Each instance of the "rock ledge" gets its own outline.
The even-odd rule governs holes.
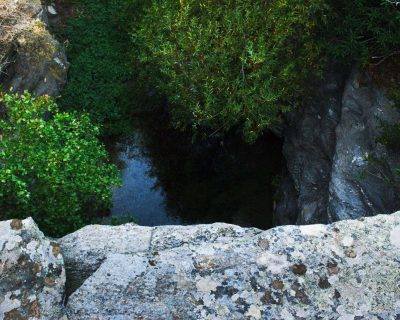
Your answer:
[[[68,298],[67,311],[70,319],[234,319],[386,319],[400,319],[400,212],[393,214],[339,222],[329,225],[291,226],[278,227],[267,231],[247,229],[225,224],[204,225],[184,227],[180,226],[147,228],[128,224],[120,227],[90,226],[59,240],[71,275],[85,273],[87,280]]]

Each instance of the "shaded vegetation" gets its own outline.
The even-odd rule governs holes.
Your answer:
[[[393,2],[382,0],[366,0],[348,1],[318,0],[296,1],[281,0],[267,1],[224,0],[220,1],[202,0],[162,0],[148,2],[138,1],[138,11],[143,10],[143,16],[133,29],[134,56],[137,60],[141,82],[149,81],[170,99],[175,126],[180,128],[190,126],[197,131],[205,127],[218,132],[224,132],[237,125],[241,126],[247,139],[252,141],[266,128],[272,128],[281,121],[283,114],[303,105],[301,104],[312,92],[308,86],[309,79],[321,77],[327,63],[334,60],[346,65],[357,63],[362,65],[377,64],[388,56],[395,54],[400,42],[400,10]]]
[[[170,209],[191,222],[201,214],[204,221],[218,213],[222,220],[232,222],[226,213],[236,211],[238,220],[271,207],[273,190],[272,177],[280,165],[280,150],[265,131],[280,125],[286,113],[301,107],[312,94],[312,79],[322,79],[327,64],[334,61],[344,65],[359,64],[363,66],[381,68],[389,61],[397,61],[400,39],[400,8],[388,0],[283,0],[261,1],[230,0],[70,0],[73,9],[60,35],[66,44],[70,67],[68,83],[58,103],[64,112],[60,112],[54,101],[47,97],[1,95],[8,114],[0,123],[0,198],[2,218],[33,216],[44,230],[55,236],[71,231],[93,221],[94,216],[110,207],[110,187],[118,183],[116,168],[107,162],[107,155],[97,136],[113,136],[127,132],[134,108],[150,109],[164,97],[168,100],[165,110],[175,127],[186,131],[179,134],[173,130],[160,136],[156,121],[147,136],[159,150],[150,153],[155,165],[154,173],[167,193]],[[384,129],[381,143],[397,147],[400,135],[399,126]],[[388,87],[393,98],[400,98],[399,78],[387,76],[394,81]],[[192,132],[208,137],[199,144],[191,144]],[[254,145],[237,144],[237,131]],[[266,143],[272,143],[272,155],[266,155]],[[262,161],[267,156],[275,161],[267,164]]]
[[[128,84],[132,77],[133,70],[130,60],[129,51],[131,46],[128,31],[124,28],[129,25],[129,1],[113,0],[82,0],[78,1],[70,1],[74,9],[72,15],[67,18],[66,27],[60,35],[66,42],[67,55],[71,64],[69,72],[68,83],[62,95],[60,103],[64,108],[87,112],[95,123],[102,125],[102,135],[119,135],[128,125],[127,116],[130,106],[130,100],[128,96],[129,89]]]
[[[67,27],[63,35],[67,42],[67,51],[71,64],[69,82],[61,100],[62,106],[83,110],[89,113],[94,121],[104,127],[103,134],[112,135],[123,133],[128,125],[127,116],[134,108],[144,110],[142,101],[166,95],[174,126],[181,129],[192,128],[192,133],[221,136],[233,128],[240,128],[248,141],[253,141],[266,129],[278,126],[287,112],[303,106],[305,100],[312,95],[313,80],[322,78],[326,67],[332,60],[347,65],[357,63],[363,65],[379,64],[389,56],[397,54],[400,37],[400,9],[390,1],[380,0],[335,1],[331,0],[280,0],[251,2],[243,0],[181,0],[83,0],[70,2],[74,5],[74,13],[67,21]]]
[[[303,1],[223,1],[183,1],[166,0],[151,2],[138,26],[133,33],[134,54],[140,66],[141,79],[150,78],[161,92],[165,93],[172,104],[172,114],[176,127],[182,128],[190,125],[196,129],[208,127],[221,132],[227,131],[237,124],[241,124],[248,139],[253,140],[267,127],[272,127],[280,122],[281,114],[294,108],[305,93],[305,82],[312,75],[318,74],[321,70],[321,47],[313,40],[317,37],[318,25],[326,23],[326,6],[323,0]]]

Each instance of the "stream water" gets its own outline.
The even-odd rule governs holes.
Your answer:
[[[169,128],[165,119],[139,119],[133,134],[117,143],[114,156],[121,169],[123,185],[113,191],[113,206],[111,211],[112,217],[133,216],[138,224],[151,226],[156,225],[224,222],[267,229],[271,226],[276,180],[281,168],[281,142],[275,137],[267,133],[252,145],[245,144],[238,136],[231,135],[223,140],[210,139],[193,144],[190,136]]]
[[[118,161],[122,167],[122,186],[114,190],[113,195],[113,206],[111,210],[112,216],[117,216],[124,217],[132,215],[139,224],[148,226],[172,224],[183,224],[180,218],[169,214],[166,204],[166,197],[165,192],[161,186],[159,186],[158,179],[151,174],[152,168],[152,160],[147,154],[147,149],[139,130],[130,137],[119,143],[116,149],[119,149],[118,155]]]

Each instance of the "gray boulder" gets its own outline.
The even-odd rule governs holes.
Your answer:
[[[127,225],[112,227],[101,225],[90,225],[64,237],[59,240],[64,258],[68,277],[67,290],[68,295],[81,285],[90,275],[94,273],[106,258],[109,253],[121,253],[125,254],[148,251],[150,244],[150,240],[152,233],[152,228],[146,227],[140,227],[133,224],[127,224]]]
[[[61,319],[63,315],[62,299],[64,294],[65,272],[59,245],[55,242],[48,240],[38,228],[30,217],[24,220],[12,220],[0,222],[0,319],[9,320],[36,319],[50,320]]]
[[[124,241],[148,233],[148,228],[131,226],[99,228],[97,233],[104,232],[103,244],[92,243],[84,238],[84,231],[68,236],[77,241],[76,246],[70,247],[65,237],[62,241],[67,262],[74,252],[79,255],[77,248],[87,248],[82,260],[90,253],[105,258],[98,269],[68,298],[67,311],[70,320],[79,319],[119,320],[132,319],[348,319],[398,319],[400,312],[400,212],[392,215],[384,215],[352,221],[342,221],[331,225],[289,226],[275,228],[264,232],[256,229],[247,229],[221,224],[187,227],[153,227],[148,245],[138,245],[138,250]],[[119,232],[121,241],[119,246],[104,246],[108,238]],[[75,264],[80,259],[74,257]]]
[[[43,95],[45,94],[54,96],[58,95],[67,78],[68,63],[64,50],[58,41],[49,33],[48,26],[48,10],[43,6],[39,0],[6,0],[0,6],[0,19],[2,22],[0,33],[0,83],[7,89],[11,89],[16,92],[22,92],[27,90],[37,95]]]

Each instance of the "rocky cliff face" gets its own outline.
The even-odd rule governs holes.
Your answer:
[[[281,201],[278,205],[276,211],[276,224],[304,223],[326,223],[328,219],[326,214],[328,199],[328,191],[333,157],[336,143],[335,130],[339,121],[342,103],[342,94],[345,83],[345,78],[342,71],[337,72],[332,71],[327,74],[324,84],[318,87],[318,91],[310,103],[302,109],[290,115],[283,133],[284,139],[283,153],[287,163],[287,168],[281,188],[280,197]]]
[[[400,208],[400,193],[398,176],[394,171],[400,167],[400,154],[377,142],[382,132],[382,123],[393,124],[400,122],[400,112],[389,99],[385,96],[384,91],[375,87],[368,75],[357,72],[353,72],[348,80],[343,94],[341,116],[340,121],[336,129],[336,143],[329,185],[328,221],[334,221],[365,216],[371,216],[380,212],[389,213]]]
[[[49,33],[48,26],[48,17],[57,13],[50,7],[42,5],[40,0],[8,0],[0,4],[0,82],[6,90],[10,88],[14,91],[19,92],[27,90],[35,94],[40,95],[46,94],[55,96],[59,94],[61,87],[65,85],[68,65],[64,50],[57,40]]]
[[[376,141],[382,132],[381,127],[382,122],[393,123],[400,121],[400,112],[393,107],[393,103],[386,97],[383,90],[376,87],[368,74],[355,70],[347,77],[343,76],[343,72],[330,72],[311,103],[290,117],[287,127],[284,132],[284,155],[287,160],[287,165],[279,192],[280,200],[277,205],[275,220],[276,224],[291,224],[326,223],[344,219],[373,215],[381,212],[390,213],[400,208],[400,200],[399,185],[395,171],[400,165],[399,154],[388,149]]]
[[[0,222],[0,319],[59,319],[62,312],[71,320],[97,319],[101,320],[156,319],[273,319],[291,320],[300,319],[377,319],[394,320],[400,318],[400,212],[391,215],[383,215],[357,220],[343,221],[329,225],[286,226],[264,231],[223,224],[184,226],[143,227],[130,224],[116,227],[106,226],[88,226],[59,240],[59,246],[43,237],[31,219]],[[60,247],[67,270],[67,286],[75,285],[64,309],[61,303],[64,276]]]

